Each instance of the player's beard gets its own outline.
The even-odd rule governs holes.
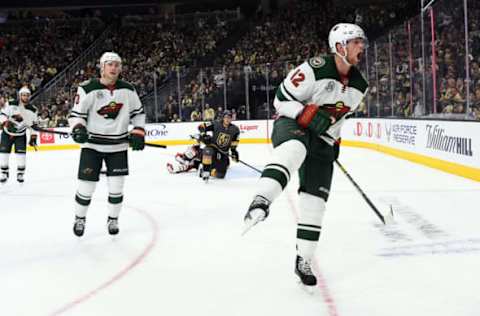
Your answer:
[[[28,104],[29,102],[30,97],[27,97],[21,96],[20,99],[23,104]]]

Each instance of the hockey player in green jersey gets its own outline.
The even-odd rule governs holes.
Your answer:
[[[368,85],[356,66],[360,62],[367,44],[367,39],[362,29],[354,24],[342,23],[334,26],[329,33],[329,45],[332,55],[312,58],[291,71],[283,81],[277,90],[274,105],[280,117],[275,121],[271,137],[274,148],[270,162],[264,168],[253,200],[244,218],[246,231],[269,216],[269,206],[281,193],[294,173],[298,170],[300,179],[299,196],[300,213],[297,228],[297,253],[295,265],[295,272],[303,284],[309,286],[316,286],[317,280],[311,269],[311,262],[320,236],[322,221],[326,208],[325,204],[329,195],[333,171],[333,164],[339,153],[340,130],[348,114],[354,112],[366,94]]]

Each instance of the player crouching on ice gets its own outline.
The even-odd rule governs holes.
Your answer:
[[[232,115],[230,111],[226,110],[223,114],[222,119],[217,121],[203,123],[198,126],[200,133],[193,137],[198,141],[206,146],[201,149],[199,145],[194,145],[187,149],[186,153],[176,155],[176,162],[180,165],[167,164],[167,169],[172,173],[188,172],[192,169],[199,169],[200,176],[204,181],[208,181],[211,176],[221,179],[225,177],[230,163],[228,150],[230,150],[233,161],[238,161],[239,155],[237,148],[239,140],[240,129],[236,125],[232,124]]]

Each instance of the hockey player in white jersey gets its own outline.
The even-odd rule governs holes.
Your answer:
[[[27,138],[26,133],[28,128],[32,127],[37,121],[37,110],[33,105],[29,104],[31,93],[27,87],[22,87],[18,93],[18,101],[11,101],[0,111],[0,124],[2,131],[0,143],[0,166],[1,170],[0,177],[0,183],[5,183],[9,177],[9,159],[13,144],[14,146],[17,159],[17,180],[20,184],[24,182],[24,176],[26,165],[26,152]],[[35,147],[37,144],[37,135],[35,131],[31,129],[30,139],[28,144]]]
[[[119,55],[113,52],[105,52],[100,59],[100,78],[88,80],[79,86],[75,99],[74,105],[69,118],[69,123],[72,128],[72,136],[75,141],[82,144],[78,174],[78,187],[75,197],[75,220],[73,230],[75,235],[80,237],[84,234],[87,211],[98,180],[103,161],[105,161],[107,170],[108,202],[109,213],[107,221],[107,227],[109,234],[114,235],[119,233],[118,219],[123,199],[123,190],[125,177],[128,173],[128,151],[129,143],[133,150],[143,150],[145,145],[145,118],[144,109],[134,88],[131,84],[119,79],[122,68],[122,61]],[[129,133],[128,128],[131,122],[133,128]]]
[[[297,254],[295,264],[295,272],[305,286],[314,286],[318,282],[311,269],[311,262],[319,239],[333,172],[333,164],[339,152],[340,129],[349,113],[353,113],[367,93],[368,84],[355,66],[359,63],[363,55],[367,40],[363,30],[355,24],[342,23],[334,26],[329,33],[329,45],[332,55],[312,58],[291,71],[284,80],[277,90],[274,105],[279,115],[274,124],[272,135],[272,141],[274,148],[272,158],[263,171],[253,200],[244,218],[246,231],[269,215],[269,207],[286,186],[294,172],[299,171],[300,185],[298,190],[300,211],[297,227]]]

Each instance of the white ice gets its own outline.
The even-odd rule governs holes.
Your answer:
[[[120,219],[121,232],[118,237],[108,236],[106,229],[107,207],[106,178],[101,179],[89,210],[85,235],[79,239],[72,234],[74,196],[79,151],[28,152],[26,183],[21,187],[15,180],[15,162],[12,156],[10,181],[0,188],[0,315],[10,316],[35,315],[143,315],[218,315],[333,316],[478,315],[480,311],[480,187],[479,183],[364,149],[342,148],[341,161],[380,210],[386,211],[392,203],[397,224],[384,227],[345,176],[336,168],[321,240],[317,250],[315,268],[321,282],[312,296],[300,288],[294,275],[296,200],[297,176],[272,207],[270,217],[240,238],[244,215],[254,192],[257,173],[240,164],[233,164],[225,180],[213,180],[206,185],[194,173],[174,175],[168,174],[165,165],[181,147],[172,146],[165,150],[148,148],[143,152],[130,152],[130,175],[127,180],[124,207]],[[239,145],[240,158],[260,168],[267,162],[270,145]]]

